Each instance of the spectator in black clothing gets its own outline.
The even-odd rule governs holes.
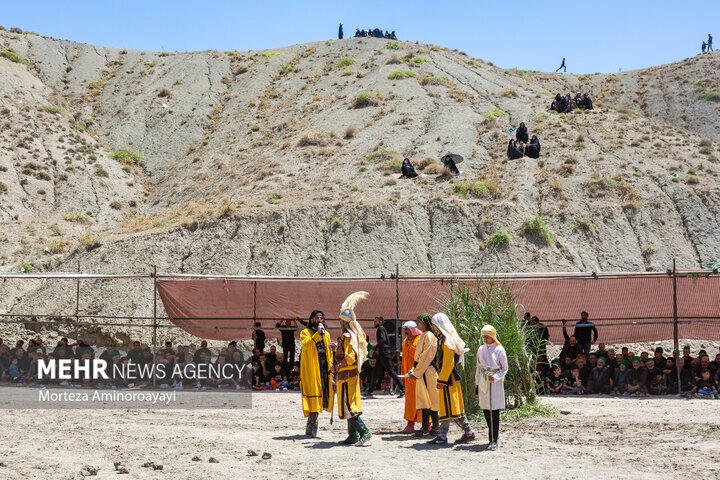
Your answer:
[[[139,341],[135,341],[133,344],[133,348],[128,351],[127,356],[130,363],[138,364],[142,362],[141,361],[143,356],[143,351],[141,345]]]
[[[197,363],[201,363],[201,358],[203,355],[207,355],[209,357],[211,354],[210,350],[207,347],[207,341],[202,340],[204,341],[201,341],[200,347],[194,354],[194,361],[197,365]]]
[[[682,355],[684,366],[683,368],[690,369],[692,368],[692,364],[693,358],[690,354],[690,348],[687,344],[683,348],[683,353]]]
[[[711,363],[707,354],[704,354],[700,359],[700,363],[693,370],[693,374],[695,381],[701,380],[701,374],[703,370],[708,370],[710,373],[710,377],[714,379],[716,376],[717,371],[715,367]]]
[[[556,72],[560,70],[561,68],[565,70],[563,71],[566,72],[565,58],[563,58],[562,61],[561,65],[556,71]]]
[[[170,341],[166,341],[165,344],[165,348],[158,351],[159,354],[170,354],[174,356],[176,354],[172,347],[172,342]]]
[[[357,27],[356,30],[354,37],[357,38],[362,36],[360,31]]]
[[[377,316],[374,320],[376,331],[376,341],[375,350],[377,362],[370,380],[370,387],[375,386],[377,381],[383,378],[385,370],[394,381],[396,386],[396,390],[400,395],[404,395],[404,384],[395,371],[393,363],[389,337],[387,331],[383,325],[384,321],[383,317]],[[368,390],[368,394],[372,395],[372,390]]]
[[[579,344],[575,336],[568,336],[564,326],[563,329],[563,333],[565,341],[560,354],[560,359],[567,357],[574,361],[578,354],[582,353],[583,351],[582,347]],[[565,323],[565,321],[562,322]]]
[[[525,155],[531,158],[535,158],[535,159],[539,158],[541,148],[540,143],[537,136],[533,135],[531,139],[529,144],[525,147]]]
[[[252,337],[254,341],[254,346],[259,349],[261,353],[264,352],[265,344],[266,337],[264,331],[260,329],[261,325],[260,321],[254,324],[255,329],[253,332]]]
[[[592,323],[588,321],[588,312],[581,312],[581,320],[576,323],[574,335],[578,342],[582,347],[586,356],[589,355],[591,344],[597,342],[598,334],[596,327]],[[562,327],[563,334],[566,339],[568,338],[565,325],[567,321],[563,320],[563,329]]]
[[[564,356],[566,357],[561,357],[561,364],[562,372],[564,376],[569,376],[572,368],[573,368],[575,364],[575,360],[574,358],[569,356]]]
[[[510,139],[512,140],[509,140],[507,151],[507,155],[508,159],[512,160],[522,158],[523,154],[517,146],[515,140]]]
[[[373,385],[371,386],[370,382],[372,379],[372,375],[377,363],[377,360],[374,356],[369,358],[362,366],[360,373],[361,391],[371,392],[377,389],[377,385]]]
[[[269,362],[273,365],[278,362],[278,357],[276,349],[276,345],[275,347],[274,345],[270,347],[270,352],[266,354],[266,357]]]
[[[270,381],[271,376],[273,369],[272,364],[268,360],[265,354],[261,354],[258,363],[260,367],[259,373],[261,378],[261,383],[265,383]]]
[[[459,175],[460,172],[455,163],[453,159],[448,155],[446,155],[442,160],[445,167],[449,169],[453,174],[458,175]]]
[[[609,394],[612,385],[610,369],[606,367],[605,357],[601,357],[597,359],[597,364],[590,372],[587,384],[588,393],[595,394]]]
[[[343,39],[344,34],[343,31],[343,24],[340,24],[339,26],[338,35],[338,39]]]
[[[577,367],[579,371],[579,375],[582,381],[582,385],[587,385],[587,381],[588,381],[591,369],[587,364],[586,358],[583,354],[579,354],[575,360],[575,367]]]
[[[662,347],[657,347],[654,352],[654,355],[653,360],[656,367],[660,367],[660,368],[664,367],[666,363],[666,359],[664,358],[663,353],[664,351]]]
[[[297,320],[285,320],[277,323],[275,327],[281,331],[281,345],[283,352],[283,356],[284,362],[291,364],[295,363],[295,332],[298,327]]]
[[[410,179],[416,178],[418,175],[415,170],[409,159],[405,158],[403,161],[401,168],[401,172],[403,177]]]
[[[626,379],[626,390],[624,395],[629,396],[631,395],[636,396],[643,396],[647,395],[647,389],[648,383],[647,378],[647,370],[641,366],[640,357],[634,356],[632,359],[632,368],[627,371],[625,379]]]
[[[712,45],[712,38],[711,34],[708,34],[707,48],[707,52],[714,51]]]
[[[704,55],[706,48],[706,44],[704,40],[703,41],[701,47],[701,53],[703,53]]]
[[[528,135],[527,127],[525,125],[522,121],[516,131],[516,138],[518,142],[520,142],[527,143],[529,138]]]
[[[549,340],[549,332],[547,327],[543,324],[542,324],[537,316],[531,316],[529,322],[532,329],[531,331],[533,335],[532,338],[534,342],[532,346],[534,354],[536,351],[538,356],[546,356],[547,344]]]
[[[589,110],[593,110],[593,104],[587,93],[585,93],[582,98],[578,104],[578,107],[582,109]]]

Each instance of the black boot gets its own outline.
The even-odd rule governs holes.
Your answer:
[[[426,435],[429,433],[430,412],[429,409],[422,409],[421,413],[422,415],[422,425],[421,430],[415,433],[414,436],[419,437]]]
[[[430,410],[430,416],[432,420],[432,428],[429,433],[433,435],[437,435],[439,432],[439,426],[440,424],[439,419],[439,415],[438,411],[436,411]]]

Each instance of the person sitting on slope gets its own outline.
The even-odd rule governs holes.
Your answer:
[[[508,144],[507,153],[508,159],[512,160],[522,158],[524,154],[520,151],[516,145],[515,141],[511,139]]]
[[[405,158],[402,163],[401,170],[402,175],[404,178],[413,179],[417,177],[418,175],[415,170],[409,159]]]

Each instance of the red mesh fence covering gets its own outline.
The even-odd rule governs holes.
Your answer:
[[[405,279],[401,278],[397,285],[395,280],[281,279],[158,279],[158,290],[170,320],[193,335],[208,339],[225,340],[250,338],[254,321],[259,321],[269,337],[278,337],[280,332],[273,330],[279,320],[290,319],[305,320],[316,307],[325,312],[333,336],[337,335],[339,307],[348,294],[361,290],[369,291],[371,297],[359,304],[356,313],[364,328],[371,328],[373,316],[395,318],[397,301],[400,320],[415,319],[419,313],[441,311],[448,296],[450,279]],[[673,281],[671,276],[627,276],[603,278],[528,278],[508,280],[516,288],[519,313],[530,312],[550,327],[551,342],[562,343],[563,339],[559,326],[563,318],[569,320],[569,326],[579,318],[581,310],[589,312],[590,320],[598,326],[600,340],[606,343],[646,342],[673,338]],[[699,277],[681,277],[677,279],[678,310],[680,338],[716,339],[720,333],[720,276]],[[460,280],[468,285],[474,285],[473,280]]]

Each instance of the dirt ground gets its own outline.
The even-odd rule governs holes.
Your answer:
[[[83,478],[86,465],[97,468],[97,478],[116,478],[114,462],[121,462],[129,471],[127,478],[273,478],[411,478],[504,478],[658,479],[675,477],[679,473],[693,474],[693,478],[720,478],[720,401],[706,400],[598,398],[545,398],[540,401],[557,406],[564,414],[555,418],[538,418],[502,424],[498,452],[485,451],[487,430],[485,424],[473,423],[478,440],[470,445],[435,447],[400,432],[403,400],[387,395],[363,401],[364,419],[374,434],[369,446],[358,448],[339,444],[346,434],[346,423],[335,418],[334,426],[329,424],[330,415],[321,416],[321,440],[305,438],[299,393],[262,392],[254,395],[252,410],[7,410],[2,413],[3,440],[0,444],[0,479]],[[148,461],[164,465],[162,472],[141,466]],[[461,434],[454,424],[450,432],[451,441]],[[265,451],[273,455],[269,460],[260,458]],[[248,448],[256,451],[259,456],[248,456]],[[219,463],[209,463],[210,456]]]

